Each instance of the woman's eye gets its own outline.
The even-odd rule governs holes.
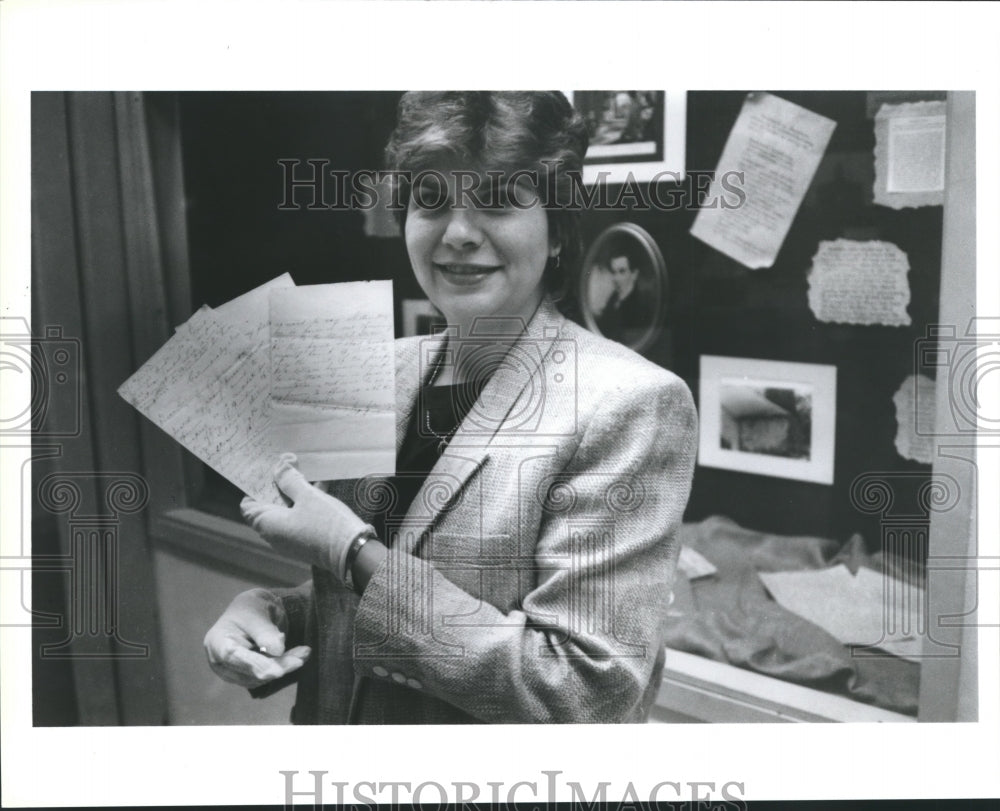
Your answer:
[[[412,204],[417,208],[425,212],[434,213],[446,210],[451,204],[447,188],[432,182],[425,182],[414,188],[412,195]]]
[[[476,208],[483,213],[493,215],[502,215],[510,213],[511,209],[508,200],[491,200],[485,201]]]
[[[510,209],[510,197],[507,191],[503,189],[492,188],[480,190],[476,197],[476,208],[482,212],[499,214],[508,213]]]

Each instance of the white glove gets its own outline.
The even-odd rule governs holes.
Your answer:
[[[223,680],[251,689],[261,686],[301,667],[312,651],[308,646],[299,646],[286,652],[284,648],[284,634],[280,626],[285,623],[279,599],[264,589],[254,589],[239,594],[205,636],[204,645],[211,669]]]
[[[328,570],[344,583],[347,554],[352,544],[362,533],[374,533],[373,528],[362,520],[342,502],[311,485],[294,466],[296,458],[291,454],[284,454],[274,472],[274,483],[292,503],[291,507],[262,503],[246,496],[240,504],[244,519],[277,551],[296,560]]]

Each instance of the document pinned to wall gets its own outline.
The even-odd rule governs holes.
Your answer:
[[[918,434],[916,425],[935,426],[936,392],[935,381],[924,375],[908,375],[893,397],[896,412],[897,430],[894,446],[901,457],[925,464],[933,464],[934,436]]]
[[[896,209],[943,204],[945,182],[946,148],[946,110],[944,101],[925,101],[902,104],[883,104],[875,117],[875,170],[874,203]]]
[[[767,93],[751,93],[745,100],[740,114],[729,136],[706,199],[719,203],[724,197],[721,179],[729,172],[743,172],[744,202],[737,207],[728,208],[721,204],[700,209],[691,231],[692,235],[751,269],[767,268],[773,264],[823,155],[836,124],[830,119]]]
[[[926,621],[923,589],[883,575],[861,566],[855,576],[841,563],[828,569],[781,572],[758,572],[759,576],[775,600],[786,609],[824,629],[843,644],[877,647],[905,659],[917,661],[922,653],[921,621]]]
[[[273,443],[277,448],[297,454],[299,470],[311,481],[358,478],[369,475],[390,475],[395,473],[395,379],[392,282],[372,281],[275,289],[270,292],[271,366],[273,375],[271,405]]]
[[[909,264],[907,255],[893,243],[878,240],[862,241],[838,239],[820,242],[808,276],[808,300],[810,308],[818,320],[823,322],[865,325],[905,326],[912,322],[907,310],[911,295],[908,280]]]

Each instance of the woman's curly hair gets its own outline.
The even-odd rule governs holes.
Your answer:
[[[550,260],[544,274],[546,289],[557,298],[565,294],[577,270],[582,250],[579,221],[580,209],[575,193],[582,176],[582,166],[589,140],[585,121],[560,91],[419,91],[406,93],[399,102],[397,123],[385,151],[385,163],[394,187],[392,199],[403,206],[395,212],[404,227],[411,191],[409,179],[421,171],[458,166],[482,172],[502,172],[506,176],[526,170],[538,179],[537,190],[548,215],[550,235],[560,246],[559,262]]]

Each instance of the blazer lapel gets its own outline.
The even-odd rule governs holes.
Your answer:
[[[425,532],[432,527],[461,491],[469,479],[487,460],[489,447],[497,435],[503,433],[508,417],[519,399],[543,390],[543,367],[565,320],[549,299],[545,297],[526,327],[484,387],[477,401],[464,419],[417,494],[404,520],[399,541],[405,551],[415,554]],[[413,353],[397,360],[397,451],[400,446],[418,396],[419,389],[446,343],[443,338],[436,344],[425,344],[423,365]],[[524,429],[515,418],[507,428],[515,432]],[[413,369],[425,367],[428,371],[423,375]]]

